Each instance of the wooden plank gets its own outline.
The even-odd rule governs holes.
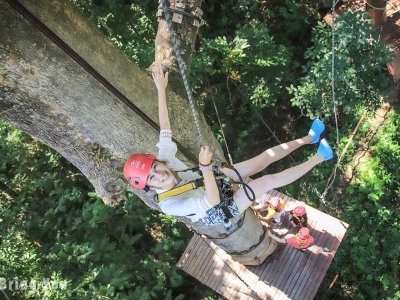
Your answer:
[[[201,246],[201,240],[199,236],[196,236],[196,242],[193,247],[193,249],[190,256],[187,259],[185,270],[187,273],[193,276],[194,273],[196,268],[197,268],[198,264],[199,255],[202,253],[198,251]]]
[[[229,272],[232,270],[227,266],[225,266],[226,269],[225,274],[227,274],[223,282],[223,287],[225,287],[225,288],[222,295],[225,296],[225,293],[228,293],[230,297],[226,297],[229,299],[234,299],[237,297],[238,293],[241,293],[241,289],[243,284],[234,272]]]
[[[294,199],[275,191],[268,194],[269,198],[277,195],[285,201],[287,211],[298,205],[302,205],[306,207],[311,235],[315,238],[314,246],[303,252],[285,244],[278,245],[277,249],[261,266],[250,266],[246,267],[236,262],[227,254],[209,240],[198,237],[193,237],[178,263],[178,266],[204,284],[210,287],[228,299],[246,300],[251,299],[313,299],[329,267],[346,232],[348,225],[338,220]],[[274,225],[274,229],[284,234],[290,233],[296,234],[299,228],[291,228],[286,215],[282,220],[284,225],[280,226]],[[323,252],[324,247],[329,248],[330,252]]]
[[[302,256],[301,254],[301,250],[298,250],[288,245],[283,245],[288,254],[286,258],[285,259],[285,265],[281,267],[278,271],[274,271],[274,272],[278,272],[279,270],[280,276],[278,277],[273,279],[271,282],[277,289],[281,290],[286,293],[288,291],[284,289],[285,284],[289,281],[292,274],[291,270],[295,270],[295,265],[293,265],[293,262],[297,262]],[[292,234],[296,234],[298,230],[298,228],[292,228],[290,232]],[[309,225],[314,226],[315,226],[312,220]]]
[[[212,276],[209,277],[205,283],[206,285],[215,290],[222,283],[224,275],[225,270],[224,269],[225,263],[222,259],[218,258],[220,259],[214,259],[215,266],[215,270],[211,271],[213,272]]]
[[[237,296],[235,296],[239,299],[244,299],[242,298],[249,299],[250,296],[252,292],[252,289],[249,288],[243,280],[242,278],[238,277],[236,277],[236,279],[235,286],[240,288],[237,289]]]
[[[323,223],[319,218],[315,217],[315,210],[309,208],[309,212],[313,220],[312,224],[310,224],[310,234],[314,237],[315,241],[313,247],[309,248],[310,254],[308,262],[311,266],[315,259],[316,259],[315,254],[318,250],[318,246],[319,241],[321,241],[320,237],[323,237],[323,229],[327,224],[325,219]],[[294,288],[294,285],[296,285],[296,281],[303,276],[305,276],[310,271],[306,268],[300,268],[302,269],[297,268],[291,275],[288,281],[284,287],[288,294],[292,294],[291,293]],[[326,221],[331,221],[331,218]]]
[[[308,286],[318,284],[317,282],[313,281],[313,282],[309,280],[312,273],[315,268],[319,269],[319,261],[318,263],[319,255],[319,249],[321,249],[321,247],[317,246],[318,244],[318,239],[317,242],[315,246],[314,247],[312,256],[305,266],[303,271],[296,280],[289,289],[291,290],[288,297],[292,297],[294,299],[300,299],[298,298],[301,294],[301,298],[306,299],[303,294],[302,294],[304,290],[307,290]]]
[[[177,264],[178,267],[183,270],[186,271],[187,267],[190,260],[188,262],[189,257],[191,257],[192,253],[192,251],[196,251],[196,246],[199,241],[198,237],[199,236],[195,234],[190,241],[188,245],[182,255]]]
[[[314,244],[309,248],[306,250],[310,251],[310,255],[313,254],[315,254],[318,248],[318,244],[324,236],[324,228],[326,225],[326,223],[318,222],[319,221],[314,219],[313,223],[312,221],[309,227],[310,229],[310,233],[314,238]],[[310,258],[313,259],[314,257]],[[328,221],[329,223],[329,218]]]
[[[293,295],[298,290],[303,291],[304,285],[301,285],[302,281],[305,285],[308,281],[303,281],[305,277],[307,280],[310,276],[310,273],[314,266],[319,265],[320,256],[319,256],[321,247],[319,247],[320,243],[326,242],[324,241],[329,238],[328,234],[324,234],[325,227],[329,226],[332,220],[330,217],[325,223],[320,221],[316,223],[313,229],[311,229],[311,234],[315,239],[314,245],[310,249],[310,255],[309,259],[301,269],[297,269],[294,273],[292,277],[291,282],[285,288],[289,297],[293,297]],[[314,281],[313,284],[317,284]],[[305,299],[303,294],[303,299]]]
[[[196,271],[197,272],[196,276],[201,282],[205,282],[207,278],[207,272],[211,269],[213,268],[213,258],[214,252],[212,248],[210,248],[208,243],[203,239],[202,240],[202,245],[203,251],[202,249],[201,259],[199,256],[199,262],[198,260],[199,268],[198,267]]]
[[[222,285],[222,287],[221,285],[222,289],[220,293],[220,294],[227,299],[235,299],[233,298],[236,293],[237,292],[230,287],[231,286],[224,285],[224,281]]]
[[[315,294],[309,292],[316,286],[319,287],[324,277],[329,266],[331,261],[328,260],[327,264],[327,254],[323,251],[323,247],[318,250],[321,251],[315,255],[317,256],[313,266],[308,269],[310,269],[309,274],[310,275],[303,279],[306,281],[301,291],[299,289],[296,293],[292,293],[294,298],[298,298],[300,297],[308,299],[314,299]],[[326,268],[323,266],[327,266]]]
[[[339,232],[343,231],[343,228],[336,218],[330,217],[331,221],[328,225],[327,223],[324,234],[324,239],[315,243],[320,247],[319,250],[320,250],[319,255],[322,257],[314,265],[309,267],[310,271],[308,278],[304,278],[307,282],[307,286],[303,288],[304,290],[302,297],[306,295],[311,299],[315,296],[316,291],[315,286],[319,287],[322,282],[325,275],[331,263],[339,245],[340,245],[340,240],[336,238]],[[323,251],[325,247],[329,248],[331,251],[327,252]],[[315,288],[315,293],[310,294],[310,290],[314,290]],[[301,282],[297,284],[301,286]]]
[[[226,262],[226,258],[223,256],[227,255],[223,250],[216,247],[213,243],[208,241],[208,245],[213,251],[215,258],[213,258],[223,262],[224,266],[221,273],[222,277],[221,285],[217,288],[221,292],[219,293],[228,299],[235,299],[240,288],[240,287],[236,286],[237,282],[236,281],[238,278],[236,273],[232,269]],[[220,256],[218,250],[222,251],[225,255]]]
[[[325,275],[341,243],[347,230],[346,225],[348,228],[348,224],[345,223],[338,220],[338,228],[340,228],[339,232],[335,237],[335,238],[330,246],[331,251],[332,255],[329,260],[330,261],[327,261],[325,266],[322,267],[326,270],[325,271],[324,275]],[[319,286],[311,286],[307,294],[307,295],[311,295],[308,297],[314,297],[318,290]],[[322,279],[321,282],[322,284]]]
[[[311,250],[306,250],[304,251],[296,249],[292,247],[290,247],[290,251],[291,251],[295,252],[295,256],[293,260],[291,261],[290,266],[286,271],[284,274],[285,276],[279,286],[276,286],[277,289],[285,293],[285,294],[289,294],[290,292],[289,288],[291,283],[292,282],[294,277],[300,272],[300,267],[306,263],[310,258],[311,254]]]
[[[289,258],[287,255],[285,258],[287,261],[283,269],[280,270],[281,274],[281,276],[275,279],[270,282],[278,288],[278,289],[282,289],[283,287],[289,279],[289,275],[291,274],[290,270],[293,266],[292,265],[293,260],[297,259],[301,256],[299,255],[298,254],[296,259],[296,255],[299,251],[288,245],[285,245],[288,256],[290,254]],[[292,228],[290,232],[292,234],[296,234],[298,230],[297,228]],[[312,225],[313,227],[313,224],[309,224]]]
[[[194,233],[186,248],[182,254],[178,262],[177,261],[177,266],[185,264],[184,263],[185,258],[188,254],[189,256],[191,251],[193,247],[193,246],[196,242],[196,236]]]
[[[200,237],[199,239],[199,243],[197,247],[196,246],[196,251],[193,256],[193,265],[191,269],[189,270],[191,275],[196,278],[200,270],[203,265],[203,261],[207,259],[206,254],[206,250],[209,250],[209,248],[206,243],[205,245],[202,241]]]
[[[282,264],[280,269],[275,269],[269,270],[272,275],[274,275],[274,278],[271,283],[273,285],[277,288],[277,292],[280,289],[287,294],[288,290],[282,289],[281,285],[285,283],[285,279],[290,281],[289,274],[293,275],[290,270],[290,263],[289,263],[285,265],[287,266],[282,266]],[[294,201],[294,199],[290,198],[289,197],[286,203],[287,203],[287,208],[291,207],[291,209],[300,204],[298,201]],[[285,255],[284,260],[292,261],[296,252],[293,252],[288,246],[288,250],[287,248],[285,254],[291,253],[292,254],[288,259]],[[311,209],[308,209],[308,214],[311,216],[309,224],[312,227],[316,227],[313,223],[313,221]],[[291,230],[290,233],[296,234],[298,229],[297,228],[292,232]],[[280,274],[280,276],[276,276],[276,274]],[[294,251],[298,251],[300,250],[296,250]]]
[[[269,275],[271,271],[276,265],[278,262],[279,264],[280,259],[284,259],[286,254],[285,250],[284,245],[278,244],[276,249],[272,255],[271,255],[269,260],[268,263],[263,263],[264,269],[260,270],[262,271],[259,275],[261,279],[269,283],[270,284],[271,279]]]
[[[238,277],[230,268],[226,266],[225,262],[218,256],[209,244],[209,241],[202,239],[202,245],[198,248],[202,253],[202,255],[199,255],[197,263],[201,266],[193,271],[197,279],[204,284],[211,286],[206,282],[213,281],[222,281],[222,287],[229,287],[228,296],[234,299],[238,298],[237,294],[242,294],[249,293],[248,289],[241,281]],[[223,263],[218,264],[223,266],[219,278],[220,280],[215,280],[219,276],[215,276],[215,267],[215,261],[219,261]],[[223,295],[227,292],[219,286],[220,287],[216,289]]]
[[[278,248],[272,256],[271,254],[271,260],[260,275],[260,279],[266,281],[273,286],[274,286],[272,290],[273,295],[278,294],[279,282],[282,282],[285,271],[289,268],[290,264],[296,254],[296,251],[291,251],[291,247],[283,244],[278,245]],[[298,202],[291,198],[284,195],[279,195],[286,203],[287,208],[296,206]],[[287,217],[285,217],[284,222],[284,227],[288,228],[290,226]],[[279,274],[279,276],[276,275]]]
[[[269,264],[265,266],[264,270],[263,271],[260,275],[260,279],[261,278],[271,284],[277,278],[274,274],[284,266],[286,261],[289,259],[292,253],[285,247],[285,244],[278,244],[277,250],[271,255],[271,260]]]
[[[210,247],[214,249],[216,254],[224,261],[226,265],[231,271],[231,272],[235,274],[238,279],[242,282],[237,289],[238,294],[239,293],[243,293],[248,294],[251,289],[249,286],[248,281],[253,279],[254,280],[253,274],[250,274],[244,266],[238,263],[231,259],[231,257],[224,251],[212,243],[210,243]],[[235,281],[235,278],[231,280]]]

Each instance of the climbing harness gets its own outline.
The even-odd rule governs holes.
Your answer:
[[[190,182],[181,186],[178,186],[165,192],[159,194],[155,194],[154,196],[154,200],[158,203],[162,202],[163,200],[167,198],[176,196],[185,192],[199,188],[204,188],[204,182],[202,178],[191,181]]]
[[[306,221],[306,220],[304,216],[298,216],[295,214],[293,214],[292,217],[296,219],[299,225],[300,224],[304,224]]]
[[[213,165],[213,171],[220,197],[220,203],[216,206],[220,208],[224,215],[224,222],[228,224],[228,220],[234,217],[228,207],[233,204],[233,193],[240,188],[243,188],[246,195],[251,202],[255,201],[255,196],[254,192],[249,185],[245,183],[237,170],[231,165],[217,161],[218,165]],[[188,183],[159,194],[154,194],[154,200],[159,203],[167,198],[176,196],[185,192],[199,188],[205,189],[205,185],[202,177]],[[239,181],[237,182],[226,176],[224,174],[220,169],[220,167],[228,168],[233,170],[237,174]],[[198,166],[186,170],[178,171],[181,172],[191,171],[197,173],[201,176],[202,174]]]

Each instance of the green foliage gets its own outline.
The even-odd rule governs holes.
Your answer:
[[[131,196],[125,204],[112,208],[103,205],[81,174],[56,153],[7,125],[0,124],[0,157],[0,234],[3,240],[0,250],[0,275],[9,278],[42,280],[47,277],[63,289],[15,290],[13,296],[25,299],[199,299],[209,292],[205,287],[197,286],[176,268],[175,263],[188,240],[187,232],[175,219],[149,210],[140,200]],[[315,22],[321,18],[316,1],[273,0],[263,1],[205,1],[203,7],[206,25],[200,28],[202,39],[193,61],[191,84],[204,105],[206,114],[218,139],[222,143],[224,130],[236,162],[277,143],[272,137],[267,144],[256,144],[266,136],[260,117],[264,118],[281,140],[288,140],[306,131],[299,116],[322,117],[328,126],[333,109],[331,85],[331,26]],[[389,123],[368,146],[373,155],[357,168],[351,184],[344,183],[338,178],[331,192],[335,201],[328,203],[327,207],[335,209],[350,227],[316,299],[399,299],[399,243],[400,221],[398,215],[400,193],[398,163],[400,148],[399,117],[395,112]],[[359,117],[367,105],[374,111],[386,94],[388,80],[384,64],[392,58],[387,48],[369,37],[377,36],[368,16],[359,12],[346,12],[337,17],[335,31],[335,89],[341,136],[339,145],[331,144],[336,149],[343,149]],[[72,0],[113,42],[144,69],[153,62],[157,1]],[[326,163],[319,166],[300,180],[281,191],[318,207],[320,201],[313,189],[323,191],[334,164]],[[351,163],[358,144],[353,143],[338,170],[338,175]],[[298,162],[315,153],[304,149],[301,154],[293,153]],[[212,101],[217,105],[223,128],[217,123]],[[340,278],[331,290],[327,286],[337,273]],[[365,123],[358,134],[368,136],[370,129]],[[281,162],[277,168],[285,168],[285,163]]]
[[[192,73],[191,71],[193,85],[202,89],[195,90],[206,104],[211,101],[215,102],[223,123],[227,122],[226,131],[237,129],[239,138],[233,148],[241,149],[240,144],[246,136],[259,126],[258,118],[254,109],[274,108],[277,102],[287,93],[283,86],[290,80],[284,66],[291,63],[290,55],[286,48],[275,43],[266,25],[254,19],[252,22],[236,30],[234,37],[220,37],[204,40],[202,46],[193,60]],[[220,131],[220,126],[215,126],[215,132]],[[210,94],[210,90],[216,91]]]
[[[21,299],[150,299],[181,299],[185,296],[199,298],[201,291],[190,286],[192,281],[177,269],[176,262],[191,237],[185,227],[173,218],[155,212],[146,207],[140,199],[129,195],[126,203],[113,208],[107,206],[95,195],[86,179],[61,156],[8,125],[0,123],[0,206],[0,235],[3,241],[0,250],[0,285],[11,280],[18,282],[37,282],[37,288],[22,289],[13,284],[13,291],[6,287],[5,292]],[[42,281],[47,279],[54,288],[46,288]],[[206,294],[208,289],[202,288]]]
[[[355,181],[346,188],[345,194],[341,196],[339,206],[342,211],[340,218],[350,225],[345,238],[335,258],[330,274],[338,274],[342,278],[326,296],[348,293],[346,298],[367,299],[398,299],[395,295],[399,295],[399,260],[400,218],[398,213],[400,190],[400,175],[397,161],[400,154],[400,149],[398,127],[400,123],[400,117],[396,111],[390,115],[388,123],[379,129],[375,138],[369,142],[369,150],[374,156],[365,156],[362,163],[356,168]],[[370,131],[369,126],[362,126],[360,134],[368,135]]]
[[[371,28],[371,19],[366,13],[349,11],[338,16],[334,26],[335,48],[334,66],[335,90],[335,99],[332,98],[332,49],[331,45],[332,35],[331,27],[325,23],[320,23],[313,31],[313,39],[314,45],[307,50],[305,56],[310,61],[304,69],[306,75],[298,86],[291,85],[289,91],[293,95],[292,104],[302,109],[303,113],[312,118],[320,117],[329,118],[333,113],[334,99],[340,113],[348,114],[351,119],[354,111],[359,107],[370,105],[372,110],[377,109],[381,104],[384,96],[387,92],[388,78],[384,64],[392,59],[389,49],[377,40],[370,37],[376,36],[377,27]]]
[[[91,0],[87,1],[81,0],[71,0],[105,35],[109,37],[112,42],[126,54],[137,64],[143,68],[147,67],[154,61],[154,46],[156,22],[155,18],[149,17],[156,14],[155,2],[147,1],[135,1],[138,3],[131,3],[131,1],[99,0]]]

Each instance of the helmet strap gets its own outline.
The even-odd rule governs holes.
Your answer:
[[[299,246],[303,246],[305,245],[307,241],[307,237],[303,240],[299,238],[298,234],[296,234],[296,242],[297,242]]]
[[[179,176],[177,172],[176,171],[172,171],[172,173],[174,176],[174,182],[176,185],[180,183],[179,182],[183,181],[182,180]]]

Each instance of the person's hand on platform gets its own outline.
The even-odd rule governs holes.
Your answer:
[[[262,195],[255,201],[259,204],[254,205],[253,208],[255,210],[258,212],[261,211],[261,212],[266,210],[269,204],[268,202],[268,198],[266,193]]]

